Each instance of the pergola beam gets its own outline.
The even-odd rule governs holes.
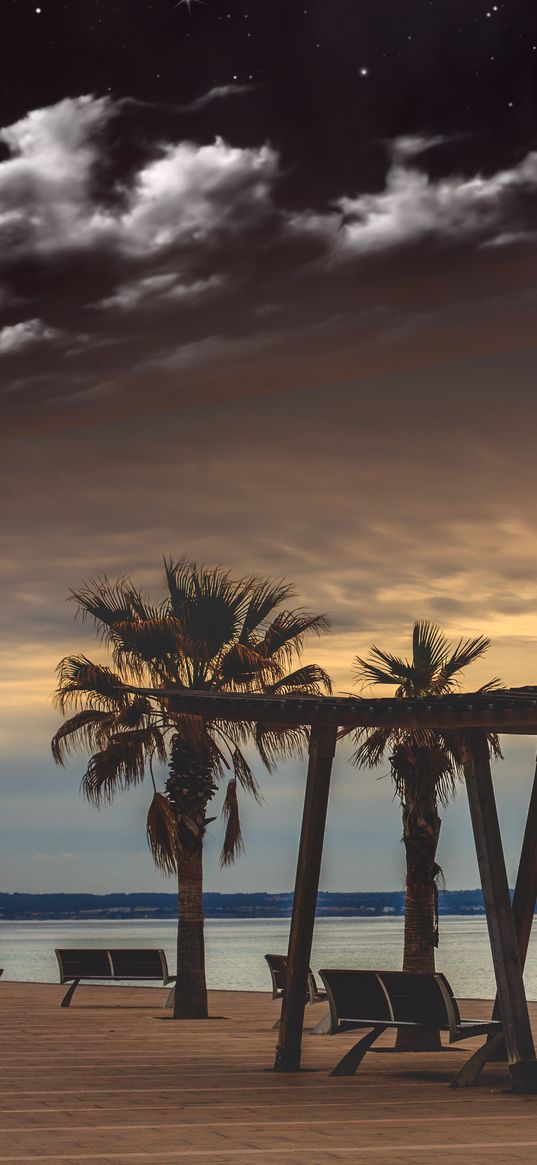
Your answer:
[[[132,692],[158,699],[173,713],[203,716],[207,719],[234,722],[261,722],[268,725],[291,727],[304,724],[316,727],[344,729],[387,727],[391,729],[436,729],[449,731],[481,729],[491,732],[519,734],[537,734],[537,689],[515,689],[492,693],[452,694],[448,696],[411,699],[299,696],[267,696],[259,694],[196,692],[186,689],[161,689],[132,687]]]

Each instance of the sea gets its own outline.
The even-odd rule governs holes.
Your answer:
[[[4,970],[3,980],[46,982],[59,982],[55,947],[157,947],[165,950],[170,971],[176,970],[176,923],[172,920],[151,920],[130,921],[0,921],[0,965]],[[269,971],[264,959],[265,953],[286,953],[289,933],[289,919],[264,919],[208,919],[205,924],[207,977],[209,988],[249,991],[268,991],[270,987]],[[369,969],[400,969],[403,940],[403,918],[381,916],[372,918],[355,917],[319,918],[316,923],[311,962],[314,972],[323,967],[349,967]],[[458,997],[491,999],[495,993],[493,970],[485,918],[442,915],[440,919],[440,942],[436,959],[437,969],[444,972]],[[537,934],[530,943],[526,965],[525,980],[528,999],[537,1000]]]

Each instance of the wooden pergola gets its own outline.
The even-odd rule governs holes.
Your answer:
[[[459,735],[467,791],[487,921],[497,990],[496,1009],[502,1021],[506,1055],[515,1092],[537,1093],[537,1064],[523,981],[523,971],[537,897],[537,769],[526,824],[514,897],[511,903],[489,758],[487,733],[537,735],[537,686],[498,691],[415,699],[363,699],[352,697],[290,697],[147,690],[148,695],[169,700],[169,708],[209,720],[255,722],[274,727],[310,726],[309,758],[288,951],[288,980],[283,1002],[274,1070],[291,1073],[300,1070],[304,1011],[332,768],[338,735],[344,729],[371,728],[448,730]],[[483,1064],[494,1050],[492,1043],[481,1051]]]

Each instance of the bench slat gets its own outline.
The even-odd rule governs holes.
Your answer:
[[[111,960],[113,977],[117,978],[142,980],[147,979],[165,979],[169,976],[164,952],[158,949],[139,949],[119,948],[117,949],[109,949],[108,953]]]
[[[87,949],[77,948],[73,949],[57,949],[56,954],[60,969],[61,981],[65,982],[71,979],[92,978],[110,979],[112,975],[112,968],[107,950],[92,948]]]

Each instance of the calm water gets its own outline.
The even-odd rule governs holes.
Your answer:
[[[143,920],[137,921],[98,921],[90,922],[0,922],[0,966],[4,966],[4,979],[58,982],[58,973],[54,947],[125,946],[155,946],[165,949],[171,971],[175,969],[175,923],[171,921]],[[283,953],[287,947],[289,920],[208,920],[206,924],[207,974],[210,987],[249,990],[269,990],[269,974],[264,959],[265,952]],[[317,920],[312,959],[313,970],[327,966],[399,969],[402,948],[403,920],[398,918],[331,918]],[[485,918],[441,917],[441,942],[436,966],[447,975],[457,995],[490,998],[495,991]],[[537,940],[536,936],[530,945],[526,973],[527,997],[537,1001]]]

